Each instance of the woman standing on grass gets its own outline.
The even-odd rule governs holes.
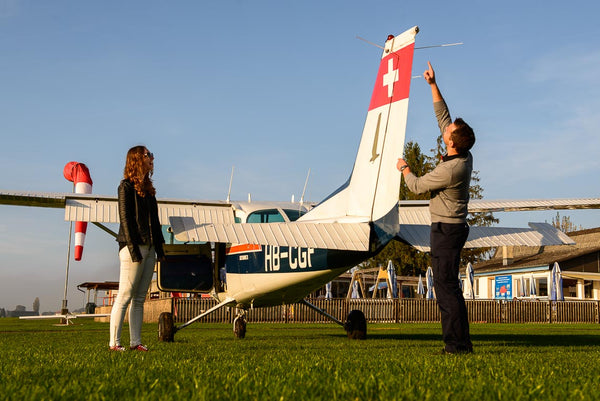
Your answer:
[[[124,177],[118,188],[118,204],[120,223],[118,236],[120,268],[119,291],[112,309],[110,320],[110,350],[123,352],[126,348],[121,345],[121,332],[126,310],[131,301],[131,307],[129,313],[130,350],[147,351],[147,347],[142,344],[141,336],[144,302],[153,274],[156,257],[160,260],[164,259],[163,245],[164,241],[158,217],[156,194],[152,181],[154,155],[144,146],[136,146],[128,150],[124,172]]]

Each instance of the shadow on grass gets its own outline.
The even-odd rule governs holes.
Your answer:
[[[517,333],[513,334],[507,333],[499,333],[497,334],[471,334],[471,340],[475,343],[482,345],[486,343],[502,343],[506,345],[537,347],[561,347],[584,346],[595,346],[600,345],[600,333],[597,335],[565,333],[564,335],[538,333],[540,334],[527,334]],[[367,338],[375,340],[400,340],[421,342],[438,341],[442,339],[441,330],[439,334],[424,333],[422,334],[415,333],[405,334],[368,333]]]
[[[578,334],[571,333],[562,335],[556,334],[512,334],[503,333],[499,334],[480,334],[472,335],[472,341],[481,343],[488,342],[496,343],[500,342],[516,346],[525,345],[532,347],[562,347],[583,346],[600,345],[600,335]]]

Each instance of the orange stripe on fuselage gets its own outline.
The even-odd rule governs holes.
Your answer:
[[[257,244],[243,244],[241,245],[236,245],[232,246],[228,249],[226,253],[229,255],[234,254],[248,252],[257,252],[262,250],[262,249],[261,245]]]

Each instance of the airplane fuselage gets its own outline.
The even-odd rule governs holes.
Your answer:
[[[226,264],[226,292],[219,294],[219,298],[226,297],[234,298],[240,307],[279,305],[296,302],[350,268],[372,256],[373,252],[346,251],[327,249],[292,247],[282,247],[270,245],[236,244],[227,248]],[[265,207],[259,203],[236,203],[236,218],[241,222],[294,221],[309,209],[294,204],[282,203],[280,207]]]
[[[226,259],[227,296],[235,298],[238,304],[245,307],[252,306],[265,306],[292,303],[296,302],[340,274],[371,256],[371,252],[343,251],[321,249],[268,246],[251,246],[252,250],[240,251],[238,246],[231,247]]]

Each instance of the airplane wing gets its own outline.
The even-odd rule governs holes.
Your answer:
[[[193,218],[200,223],[235,224],[234,211],[233,207],[230,203],[224,202],[198,201],[186,200],[164,199],[157,199],[158,205],[159,221],[164,225],[170,224],[169,217],[176,216],[184,216]],[[85,221],[103,223],[117,223],[119,222],[117,197],[100,197],[92,195],[78,195],[67,197],[65,205],[65,220],[70,221]]]
[[[73,314],[69,313],[69,314],[42,315],[32,316],[20,316],[19,319],[28,320],[52,319],[62,318],[65,319],[88,318],[110,317],[110,314],[107,313],[103,314]]]
[[[476,199],[470,200],[468,205],[470,213],[487,212],[502,212],[525,211],[551,210],[570,209],[596,209],[600,208],[600,198],[574,198],[570,199],[541,199],[519,200],[492,200]],[[407,200],[403,201],[399,201],[398,205],[403,214],[409,211],[407,210],[418,209],[427,210],[429,204],[428,200]]]
[[[469,201],[469,213],[482,212],[502,212],[525,211],[551,210],[568,209],[596,209],[600,208],[600,198],[576,198],[572,199],[542,199],[520,200],[485,200],[481,199]]]
[[[67,314],[44,315],[34,316],[20,316],[19,319],[26,320],[35,320],[58,319],[64,319],[67,325],[72,324],[71,320],[79,318],[97,318],[110,317],[110,314],[73,314],[69,313]]]
[[[171,225],[178,241],[203,241],[233,243],[249,243],[265,245],[304,247],[363,251],[368,250],[370,228],[368,223],[313,223],[307,222],[244,224],[235,224],[234,207],[228,202],[166,199],[158,199],[160,224]],[[8,192],[0,192],[0,204],[57,208],[64,208],[66,221],[86,221],[96,223],[119,223],[117,197],[91,194]],[[532,246],[566,244],[574,243],[564,234],[546,223],[530,223],[530,228],[472,227],[465,247],[470,248],[510,245],[523,245]],[[499,201],[473,200],[469,202],[469,213],[564,209],[581,209],[600,208],[600,198],[533,200],[503,200]],[[429,234],[430,218],[427,201],[399,201],[398,206],[400,228],[399,237],[406,242],[423,251],[429,251]]]
[[[91,194],[59,193],[0,192],[0,204],[56,208],[65,208],[65,221],[84,221],[96,223],[119,223],[117,196],[110,196]],[[159,217],[161,224],[168,225],[170,216],[182,216],[193,217],[200,223],[233,224],[235,221],[233,207],[230,203],[217,201],[180,200],[169,199],[158,199]]]
[[[528,223],[530,228],[488,227],[471,227],[465,248],[494,247],[508,245],[535,246],[575,244],[568,236],[548,223]],[[524,200],[501,200],[497,201],[479,200],[473,200],[469,202],[469,213],[486,212],[500,212],[568,209],[585,209],[600,208],[600,198],[583,198],[584,199]],[[428,208],[429,201],[400,201],[398,205],[399,211],[400,229],[399,238],[418,249],[425,252],[429,251],[430,215]]]
[[[248,243],[252,244],[365,251],[369,248],[370,227],[368,223],[305,223],[301,222],[285,223],[260,223],[241,224],[235,223],[234,207],[228,202],[193,201],[169,199],[158,199],[159,217],[162,225],[171,225],[177,239],[184,242],[199,241],[241,244]],[[89,194],[55,193],[0,192],[0,204],[60,208],[65,208],[65,221],[84,221],[96,223],[119,223],[117,197]]]
[[[559,245],[572,245],[576,243],[565,234],[548,223],[528,223],[531,228],[487,227],[480,227],[474,226],[470,227],[469,236],[464,247],[469,248],[495,247],[507,245],[510,246],[536,246]],[[406,242],[420,251],[427,252],[430,250],[430,225],[412,224],[400,224],[400,230],[399,237]]]

